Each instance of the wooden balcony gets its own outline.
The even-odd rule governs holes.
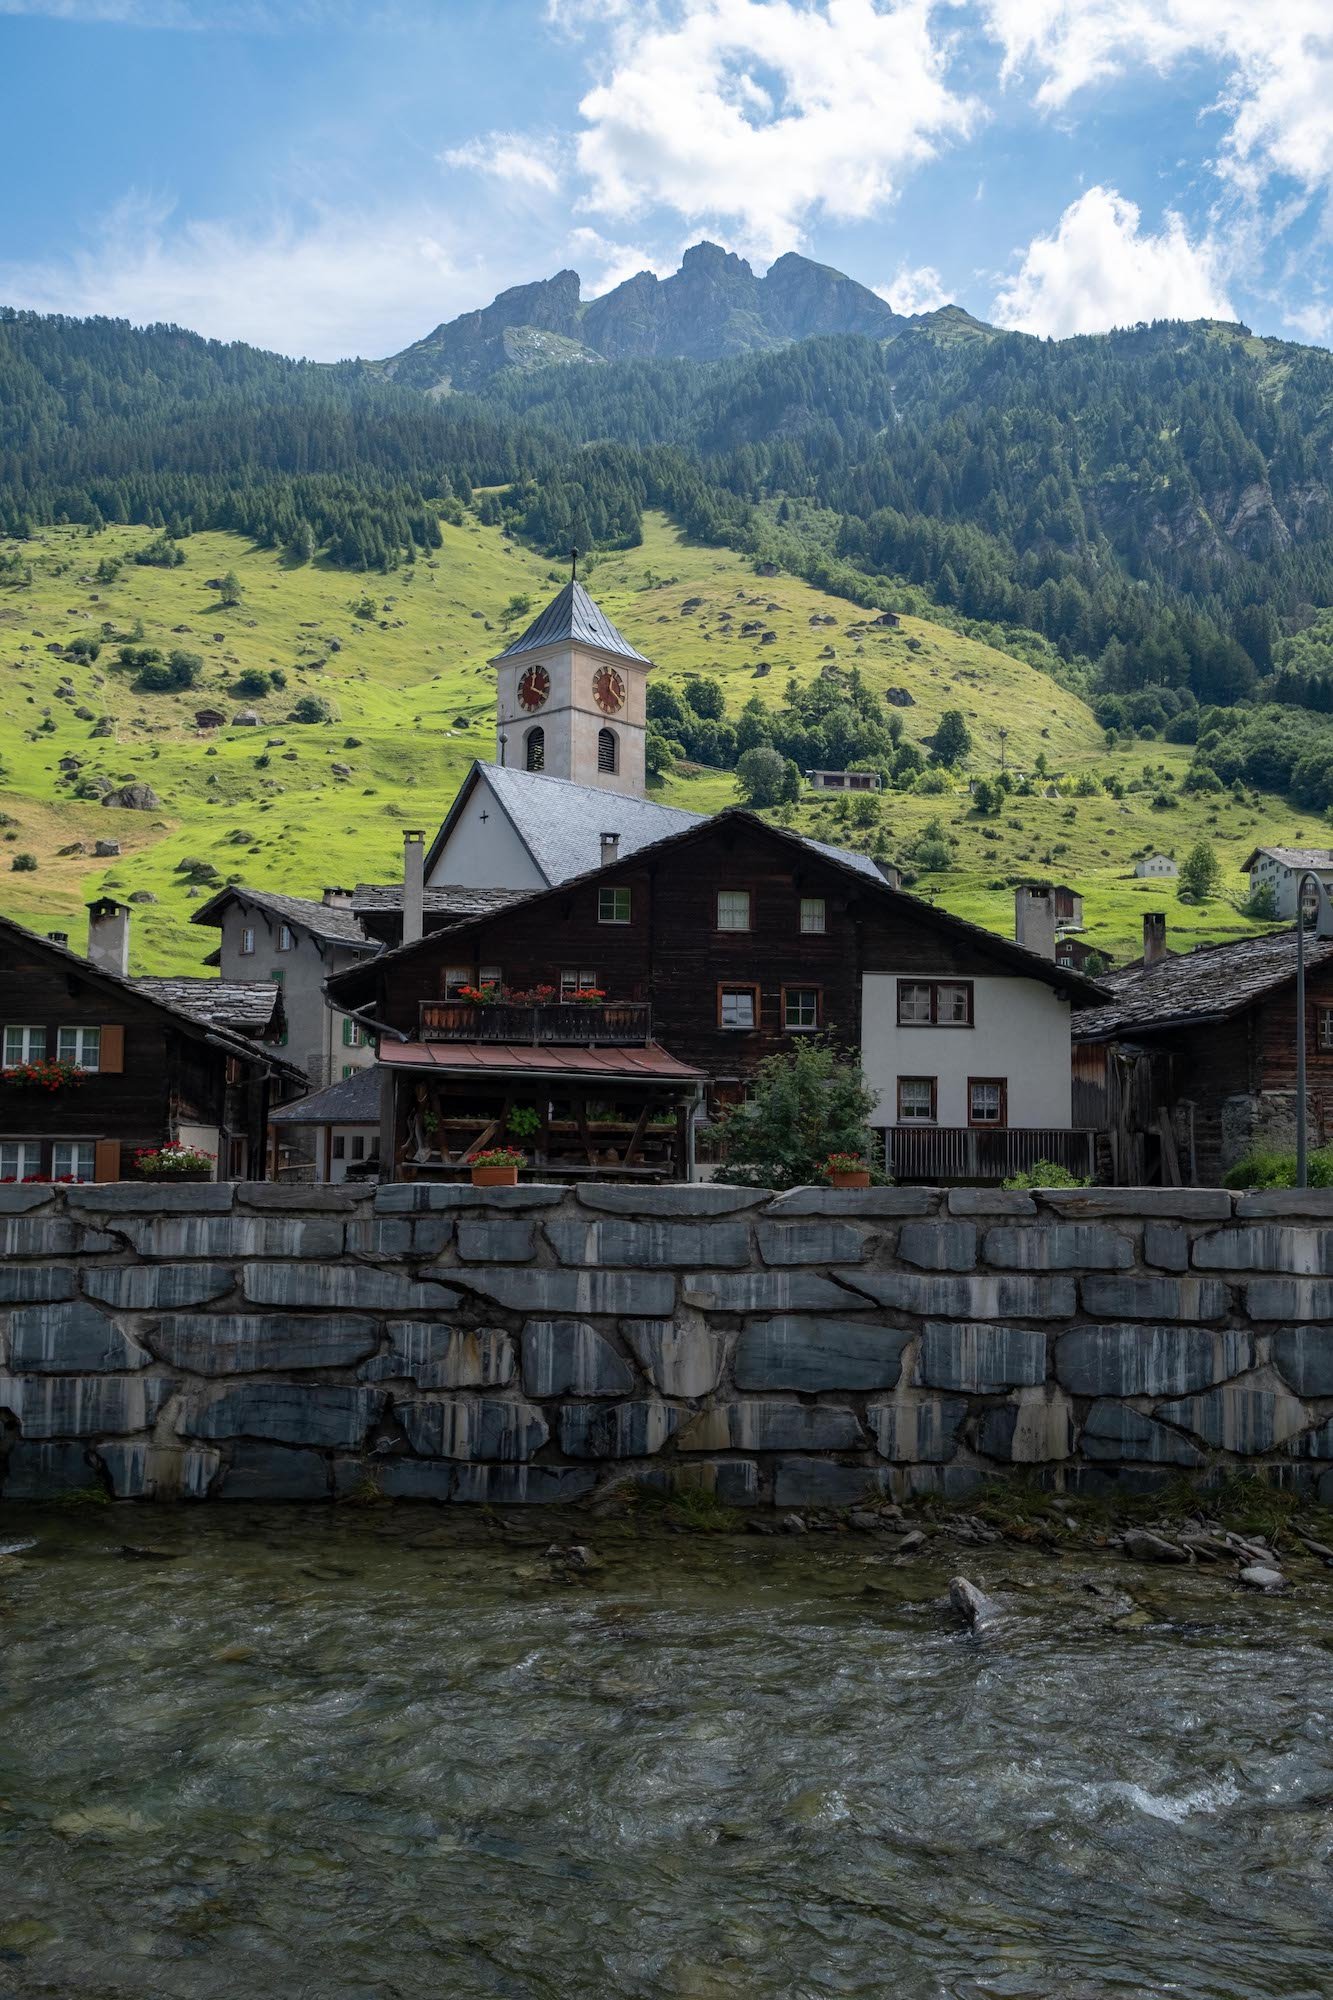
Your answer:
[[[923,1125],[888,1127],[884,1133],[887,1170],[896,1182],[935,1185],[952,1182],[973,1183],[997,1182],[1033,1167],[1039,1160],[1049,1161],[1082,1178],[1092,1178],[1095,1161],[1095,1135],[1091,1130],[1074,1128],[955,1128]]]
[[[648,1002],[633,1001],[470,1004],[456,1001],[420,1003],[419,1039],[423,1042],[482,1042],[512,1044],[587,1046],[643,1046],[651,1041],[651,1008]]]

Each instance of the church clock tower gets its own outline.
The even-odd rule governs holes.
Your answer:
[[[646,682],[652,663],[626,640],[573,576],[570,581],[521,636],[492,661],[497,670],[497,762],[509,766],[641,798],[645,793]]]

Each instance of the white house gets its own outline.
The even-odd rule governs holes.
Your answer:
[[[1290,919],[1295,916],[1298,885],[1303,874],[1313,873],[1326,889],[1333,886],[1333,850],[1312,848],[1259,847],[1248,856],[1242,867],[1248,878],[1251,897],[1264,887],[1272,891],[1277,917]]]
[[[1141,879],[1167,879],[1177,877],[1179,872],[1177,862],[1168,855],[1157,853],[1137,860],[1134,869],[1135,877]]]

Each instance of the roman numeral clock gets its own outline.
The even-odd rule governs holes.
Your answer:
[[[497,761],[520,771],[638,797],[645,795],[645,682],[652,663],[625,638],[575,577],[492,662],[497,672]]]
[[[526,713],[534,713],[545,704],[550,694],[551,682],[547,670],[542,665],[533,665],[524,672],[518,683],[518,696],[521,707]]]

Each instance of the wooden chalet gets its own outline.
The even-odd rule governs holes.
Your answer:
[[[1165,919],[1157,913],[1145,917],[1145,952],[1141,962],[1100,979],[1114,997],[1104,1005],[1074,1014],[1074,1115],[1105,1131],[1107,1175],[1119,1185],[1170,1184],[1216,1186],[1228,1169],[1255,1147],[1290,1152],[1295,1147],[1295,1002],[1296,932],[1291,928],[1173,955],[1166,947]],[[1307,1118],[1311,1145],[1333,1144],[1333,937],[1306,934]]]
[[[182,1141],[215,1156],[217,1179],[265,1178],[268,1112],[303,1087],[304,1078],[277,1053],[285,1028],[280,988],[207,979],[130,978],[127,974],[129,917],[128,907],[105,897],[90,906],[90,955],[86,958],[9,920],[0,919],[0,1179],[115,1180],[132,1176],[134,1152]],[[30,1080],[32,1065],[57,1065],[55,1089]]]
[[[1088,1160],[1091,1135],[1069,1131],[1069,997],[1104,998],[1103,989],[1038,955],[893,889],[864,857],[850,857],[737,810],[723,813],[504,908],[438,930],[330,978],[328,996],[374,1035],[387,1081],[379,1146],[383,1177],[461,1170],[466,1155],[486,1144],[515,1142],[514,1111],[536,1127],[517,1141],[542,1170],[688,1175],[695,1106],[735,1099],[764,1058],[820,1035],[862,1050],[869,1079],[880,1095],[886,1154],[897,1178],[995,1178],[1039,1157]]]

